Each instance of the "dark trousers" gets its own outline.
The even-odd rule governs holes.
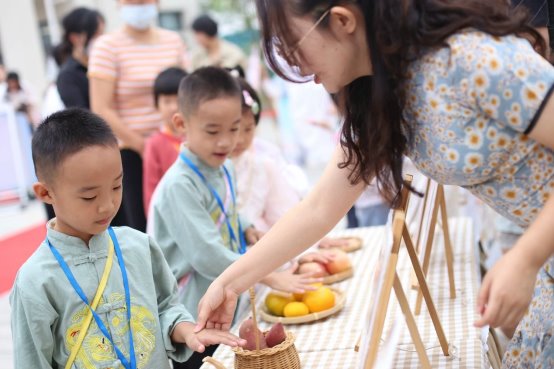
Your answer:
[[[218,345],[214,345],[206,348],[205,352],[203,353],[194,352],[190,358],[185,362],[181,363],[173,361],[173,369],[199,369],[203,364],[203,358],[208,356],[212,356],[216,349],[217,349]]]
[[[122,149],[121,154],[123,170],[123,185],[122,204],[116,216],[112,221],[112,226],[128,226],[140,231],[145,232],[146,228],[146,217],[144,213],[143,198],[143,167],[141,156],[135,151],[128,149]]]
[[[356,215],[355,207],[354,206],[348,211],[347,216],[347,228],[356,228],[359,226],[359,222]]]

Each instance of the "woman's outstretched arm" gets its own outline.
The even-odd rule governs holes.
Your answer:
[[[232,321],[238,295],[246,290],[262,278],[293,258],[325,236],[343,217],[366,187],[364,182],[352,186],[348,178],[351,169],[346,168],[340,169],[338,164],[343,162],[343,152],[341,148],[337,148],[321,179],[311,192],[303,201],[290,211],[250,250],[230,267],[214,281],[199,304],[197,329],[218,327],[228,329]]]

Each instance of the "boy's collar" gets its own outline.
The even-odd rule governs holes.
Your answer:
[[[109,235],[107,230],[93,236],[90,240],[88,245],[81,239],[77,237],[68,235],[54,229],[56,218],[55,218],[46,223],[46,236],[53,246],[60,251],[63,250],[71,251],[71,253],[82,253],[84,252],[89,253],[107,250]]]

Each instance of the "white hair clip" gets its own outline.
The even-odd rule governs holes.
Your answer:
[[[243,96],[245,104],[246,105],[251,108],[251,110],[254,115],[258,115],[260,112],[260,107],[258,103],[253,99],[251,95],[247,90],[243,90]]]

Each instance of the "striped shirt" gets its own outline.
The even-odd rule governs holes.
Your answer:
[[[142,43],[131,37],[123,30],[101,36],[95,43],[90,57],[88,74],[89,78],[96,78],[115,82],[114,106],[123,122],[130,128],[146,136],[158,131],[162,123],[162,119],[154,104],[153,90],[154,80],[161,71],[169,67],[176,66],[183,67],[185,62],[185,47],[179,35],[171,31],[156,28],[158,39],[156,43]]]

